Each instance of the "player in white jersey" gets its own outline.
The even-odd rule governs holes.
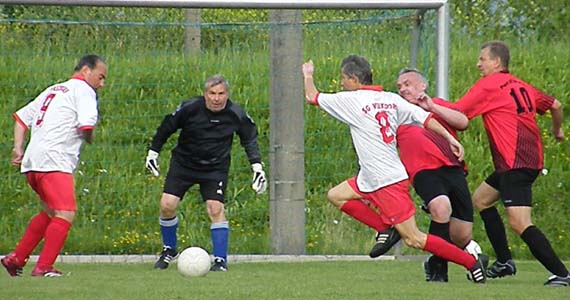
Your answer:
[[[74,74],[68,81],[50,86],[32,101],[13,114],[15,120],[12,164],[21,168],[21,172],[25,174],[30,185],[42,201],[43,210],[31,219],[26,231],[14,250],[0,261],[11,276],[20,276],[29,256],[43,238],[44,244],[31,276],[55,277],[63,275],[53,265],[66,239],[75,215],[76,206],[73,177],[72,173],[77,166],[81,146],[84,141],[91,143],[94,137],[93,131],[98,119],[97,96],[96,91],[104,85],[107,69],[105,62],[100,56],[88,55],[80,59],[74,70]],[[24,153],[26,133],[30,129],[30,139]]]
[[[414,216],[415,208],[408,191],[408,179],[406,171],[398,156],[396,141],[397,127],[403,124],[413,124],[422,125],[445,138],[450,144],[454,153],[462,160],[463,148],[447,130],[422,109],[408,102],[396,94],[383,91],[382,87],[372,85],[372,74],[369,62],[363,56],[351,55],[344,59],[341,65],[342,84],[346,91],[333,94],[319,93],[313,81],[314,67],[312,61],[303,64],[302,69],[304,77],[306,100],[309,104],[317,105],[335,118],[349,126],[360,169],[357,175],[342,182],[327,192],[328,200],[342,211],[379,232],[389,232],[386,238],[378,242],[378,247],[384,253],[399,239],[398,232],[408,246],[427,251],[463,266],[469,271],[470,278],[477,283],[484,283],[486,279],[482,263],[472,256],[439,237],[421,232],[417,227]],[[365,201],[375,206],[378,212],[367,205]]]

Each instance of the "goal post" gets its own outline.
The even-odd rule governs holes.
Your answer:
[[[445,0],[422,0],[410,1],[390,0],[360,1],[314,0],[306,1],[294,0],[238,1],[234,0],[208,1],[128,0],[0,0],[0,5],[42,5],[67,6],[134,7],[196,9],[203,8],[225,8],[270,9],[270,22],[277,26],[272,26],[269,41],[270,45],[269,116],[269,138],[270,193],[269,198],[271,249],[273,254],[304,254],[306,250],[305,223],[305,196],[304,101],[302,78],[299,67],[303,58],[303,31],[300,27],[300,9],[400,9],[437,10],[436,55],[436,83],[435,96],[448,99],[449,45],[449,2]],[[415,29],[412,39],[410,64],[416,64],[419,33]],[[190,43],[196,40],[196,33],[186,39]]]

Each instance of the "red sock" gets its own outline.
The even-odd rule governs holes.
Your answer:
[[[51,220],[51,218],[43,211],[32,218],[29,223],[24,234],[15,249],[14,252],[20,261],[24,261],[28,257],[43,238],[46,230]]]
[[[454,245],[446,241],[441,238],[428,233],[426,243],[423,250],[427,251],[446,260],[450,261],[463,266],[468,270],[474,266],[476,262],[475,258]]]
[[[349,215],[355,219],[378,231],[384,230],[390,227],[389,225],[383,223],[380,218],[379,214],[367,205],[360,200],[353,199],[347,201],[340,209],[345,213]]]
[[[63,247],[65,241],[67,237],[69,231],[71,227],[71,223],[63,219],[58,217],[54,217],[47,228],[45,235],[45,243],[43,248],[41,252],[36,266],[43,269],[52,267],[59,253]]]

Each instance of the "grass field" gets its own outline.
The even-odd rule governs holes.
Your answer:
[[[150,300],[163,299],[291,299],[404,299],[409,300],[444,299],[490,299],[527,300],[567,299],[569,290],[565,288],[543,287],[549,273],[535,261],[517,261],[518,273],[513,277],[491,280],[484,285],[476,285],[466,280],[464,269],[455,265],[450,265],[450,282],[446,284],[425,282],[420,260],[366,260],[360,261],[287,262],[239,263],[229,265],[230,269],[228,273],[210,272],[206,277],[194,278],[185,278],[172,267],[165,271],[152,270],[152,264],[61,264],[57,266],[67,275],[60,278],[33,278],[29,276],[31,265],[24,270],[25,276],[21,278],[10,278],[2,271],[0,278],[0,299],[24,299],[28,300],[43,299],[79,299],[83,300],[122,299]]]

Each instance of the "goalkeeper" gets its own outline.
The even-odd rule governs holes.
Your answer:
[[[205,81],[204,96],[199,96],[184,102],[173,112],[165,116],[154,136],[146,160],[146,166],[154,176],[159,176],[158,156],[163,146],[171,135],[180,129],[177,145],[173,149],[160,203],[160,228],[163,244],[163,251],[153,267],[160,269],[166,269],[171,261],[178,255],[177,246],[177,229],[179,221],[176,215],[176,208],[187,190],[194,184],[198,184],[202,198],[206,203],[206,209],[211,223],[210,228],[214,260],[211,271],[227,271],[227,261],[229,225],[224,212],[225,193],[230,165],[230,155],[234,133],[239,136],[241,145],[245,151],[253,170],[253,181],[252,188],[259,194],[265,192],[267,185],[257,141],[257,126],[243,108],[229,99],[229,84],[222,75],[214,75]]]

